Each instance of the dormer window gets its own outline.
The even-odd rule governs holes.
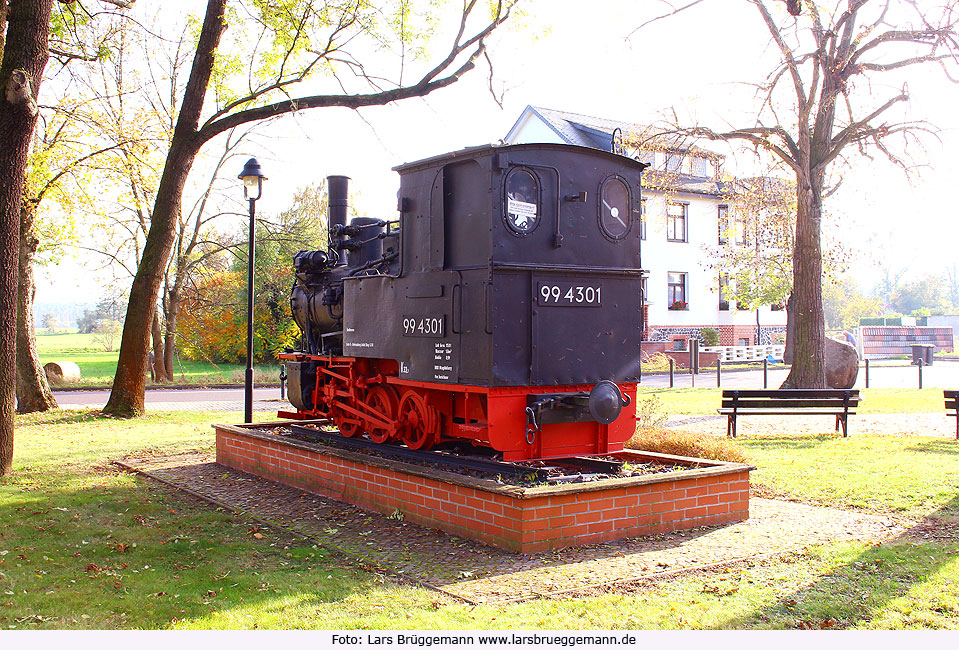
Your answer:
[[[691,170],[690,172],[692,176],[704,178],[707,176],[707,162],[705,158],[701,157],[691,157]]]

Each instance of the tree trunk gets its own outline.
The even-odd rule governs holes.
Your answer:
[[[36,99],[48,57],[48,43],[52,0],[11,0],[0,73],[0,201],[0,476],[11,474],[14,446],[14,407],[16,391],[16,319],[21,211],[30,143],[37,119]]]
[[[785,306],[787,319],[785,348],[784,353],[783,360],[785,364],[792,364],[794,352],[793,349],[795,338],[795,331],[793,294],[790,293]]]
[[[197,135],[199,119],[212,70],[216,51],[224,26],[223,18],[226,0],[209,0],[207,10],[170,148],[158,188],[149,231],[144,245],[143,252],[131,289],[121,342],[117,371],[109,399],[104,409],[105,413],[121,417],[134,417],[144,413],[144,386],[151,327],[161,284],[174,241],[174,235],[180,212],[183,189],[188,175],[202,142]]]
[[[808,183],[797,177],[797,216],[795,245],[793,257],[793,302],[791,315],[793,322],[793,358],[790,373],[781,388],[826,388],[825,365],[825,334],[822,298],[822,260],[820,240],[822,177],[814,174]]]
[[[165,317],[165,352],[166,372],[171,381],[175,378],[174,367],[176,332],[179,305],[180,301],[178,288],[175,286],[171,291],[168,298],[168,308]]]
[[[162,335],[162,331],[158,312],[155,312],[151,329],[152,337],[152,346],[154,354],[154,360],[152,368],[147,368],[152,372],[152,376],[155,382],[162,383],[171,378],[166,375],[165,369],[164,356],[164,349]]]
[[[24,202],[21,212],[21,219],[19,257],[19,276],[17,300],[17,342],[16,385],[17,411],[21,413],[40,412],[58,408],[39,359],[36,342],[33,315],[35,288],[33,270],[34,257],[39,243],[34,231],[35,207],[28,202]]]

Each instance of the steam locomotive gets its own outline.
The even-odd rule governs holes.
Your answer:
[[[640,251],[640,181],[645,164],[609,152],[566,145],[527,144],[476,147],[395,167],[400,176],[397,221],[355,217],[347,224],[349,178],[329,176],[329,250],[301,251],[294,258],[296,280],[291,295],[292,313],[303,334],[301,350],[280,355],[287,365],[290,401],[297,409],[279,416],[297,419],[329,418],[344,436],[366,435],[375,442],[402,442],[412,449],[428,449],[446,441],[461,440],[496,450],[506,462],[618,452],[634,432],[636,386],[640,379],[640,343],[643,326]]]

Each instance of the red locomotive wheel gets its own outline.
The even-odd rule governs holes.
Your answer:
[[[424,397],[412,390],[406,390],[399,405],[399,437],[410,449],[429,449],[439,441],[439,423],[435,410],[429,405]]]
[[[331,417],[335,426],[337,427],[342,435],[346,437],[354,437],[362,432],[362,428],[361,423],[355,415],[335,406],[331,410]]]
[[[399,399],[394,389],[388,386],[378,385],[370,390],[365,401],[366,405],[374,412],[370,414],[376,416],[378,415],[391,422],[395,422],[399,413]],[[377,425],[368,425],[367,430],[368,438],[377,443],[383,443],[391,441],[396,435],[396,429]]]

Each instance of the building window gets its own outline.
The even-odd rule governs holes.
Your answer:
[[[688,204],[673,202],[667,202],[667,237],[668,241],[679,242],[687,242],[687,222]]]
[[[729,216],[729,212],[728,205],[719,205],[717,209],[718,229],[718,244],[726,244],[728,240]]]
[[[729,296],[729,275],[724,273],[719,275],[719,311],[729,311],[730,307]]]
[[[647,280],[649,279],[646,277],[641,277],[641,301],[643,305],[649,304],[648,297]]]
[[[667,304],[669,310],[686,310],[688,306],[686,291],[687,279],[687,273],[682,272],[668,272],[668,297]]]
[[[673,173],[680,173],[682,165],[682,156],[678,154],[671,154],[667,153],[665,157],[665,171]]]
[[[747,226],[745,216],[740,217],[736,217],[735,222],[735,243],[738,245],[748,245]]]
[[[691,160],[691,175],[697,177],[705,178],[707,175],[707,162],[705,158],[699,157],[693,157]]]
[[[641,199],[640,204],[640,234],[641,240],[646,240],[646,226],[647,222],[646,213],[646,199]]]

